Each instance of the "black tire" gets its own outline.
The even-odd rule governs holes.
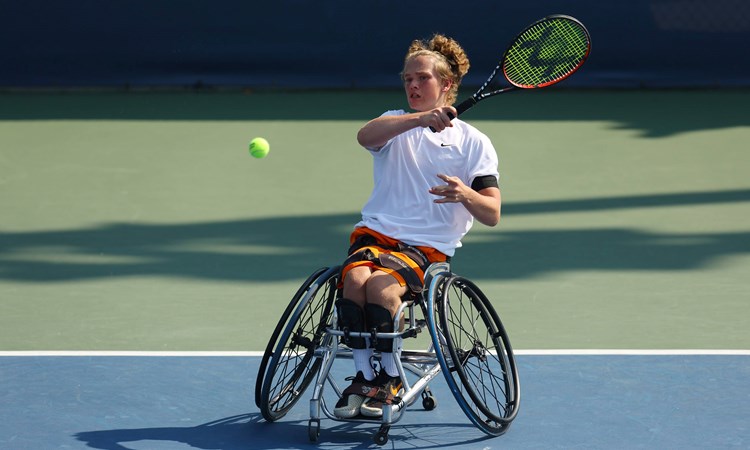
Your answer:
[[[292,313],[296,308],[302,296],[316,278],[329,269],[324,267],[319,269],[310,275],[304,283],[299,288],[286,308],[275,328],[267,345],[261,361],[256,379],[255,392],[255,402],[256,406],[261,407],[261,392],[268,363],[273,353],[279,338]]]
[[[317,270],[306,280],[295,295],[273,333],[261,362],[256,382],[256,403],[265,419],[272,422],[283,417],[301,397],[320,368],[321,360],[314,356],[315,349],[320,345],[325,336],[325,330],[330,324],[337,288],[339,267]]]
[[[439,280],[430,293],[429,310],[434,311],[431,322],[431,331],[438,361],[450,388],[460,407],[471,421],[486,434],[497,436],[506,432],[517,413],[520,400],[520,389],[517,370],[513,353],[507,334],[497,314],[488,299],[474,283],[460,276],[446,276]]]

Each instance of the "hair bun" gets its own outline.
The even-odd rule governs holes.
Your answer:
[[[435,34],[429,42],[429,49],[437,52],[441,54],[445,57],[457,79],[460,80],[468,71],[470,66],[468,57],[462,47],[453,39],[440,34]]]

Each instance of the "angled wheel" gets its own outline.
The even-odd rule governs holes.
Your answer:
[[[488,299],[474,283],[460,276],[446,276],[434,281],[429,296],[429,307],[432,339],[436,350],[436,355],[449,386],[460,407],[471,421],[485,433],[495,436],[505,433],[517,414],[520,398],[520,389],[517,371],[512,349],[506,332],[497,314]]]
[[[314,351],[321,343],[325,337],[325,330],[330,324],[336,293],[339,271],[338,267],[319,269],[309,277],[296,293],[276,327],[263,356],[256,381],[256,403],[265,419],[271,422],[280,419],[292,408],[302,395],[319,370],[322,361],[314,356]]]
[[[295,309],[299,306],[300,300],[310,286],[320,275],[328,270],[328,268],[320,268],[309,276],[305,282],[299,288],[286,308],[275,328],[264,352],[256,379],[255,394],[255,402],[256,406],[261,407],[261,393],[268,363],[278,343],[281,334]]]

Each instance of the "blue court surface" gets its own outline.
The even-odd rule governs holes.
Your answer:
[[[276,423],[265,423],[253,401],[253,390],[260,357],[237,355],[43,355],[5,353],[0,359],[0,449],[302,449],[306,448],[343,449],[377,448],[371,440],[377,426],[322,419],[319,443],[311,444],[307,432],[309,391],[288,415]],[[441,376],[431,384],[439,405],[434,411],[424,411],[418,403],[408,409],[403,419],[392,427],[385,449],[713,449],[750,448],[750,355],[746,352],[705,353],[589,354],[539,354],[532,352],[517,355],[523,396],[519,415],[506,435],[488,439],[462,414]],[[335,367],[334,375],[344,377],[347,366]]]

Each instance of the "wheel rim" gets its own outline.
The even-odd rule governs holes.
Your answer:
[[[279,341],[281,334],[287,325],[288,327],[289,319],[298,306],[299,302],[309,286],[323,273],[330,269],[327,268],[320,268],[308,277],[295,294],[282,315],[282,317],[276,326],[267,345],[259,367],[258,374],[256,378],[255,395],[255,402],[257,407],[261,408],[261,400],[263,384],[267,371],[268,364]]]
[[[449,358],[445,360],[446,377],[453,393],[470,419],[482,430],[493,435],[502,434],[516,414],[518,398],[517,376],[510,346],[505,332],[499,319],[486,298],[474,284],[461,277],[452,277],[444,282],[437,292],[440,322],[440,330],[443,334],[442,350]]]
[[[315,357],[314,352],[325,336],[325,329],[330,321],[336,288],[336,278],[325,273],[319,279],[325,278],[324,282],[312,288],[302,299],[280,340],[269,364],[268,371],[264,379],[262,393],[264,408],[262,408],[265,417],[270,420],[275,420],[286,414],[302,395],[319,369],[321,361]]]

